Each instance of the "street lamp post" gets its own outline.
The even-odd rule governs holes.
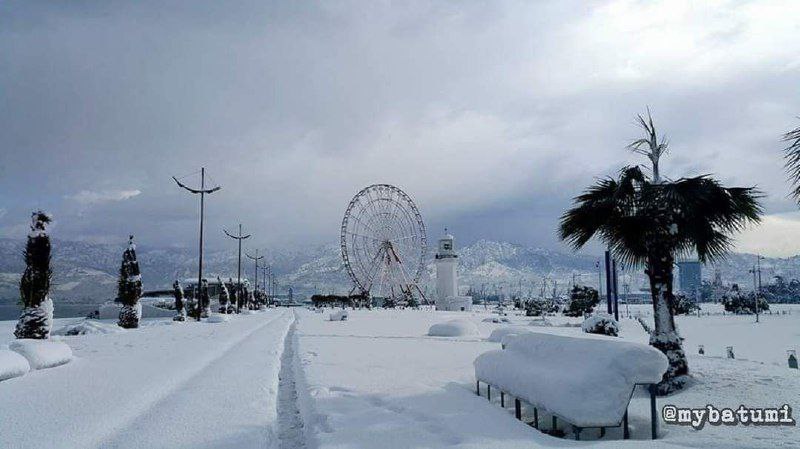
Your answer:
[[[204,195],[213,193],[221,189],[220,185],[210,189],[205,189],[205,172],[204,167],[201,167],[201,184],[200,189],[193,189],[181,183],[174,175],[173,178],[177,185],[193,194],[200,194],[200,215],[199,238],[199,254],[198,277],[197,291],[201,292],[203,269],[203,238],[204,216]],[[197,303],[197,321],[201,321],[201,301],[203,300],[198,298]]]
[[[259,256],[258,253],[258,249],[256,249],[255,256],[255,257],[250,255],[245,252],[246,257],[251,258],[249,259],[254,260],[254,296],[257,291],[258,287],[258,262],[259,260],[264,258],[264,256]]]
[[[240,223],[239,226],[238,235],[235,236],[228,232],[227,230],[223,229],[224,233],[229,237],[234,239],[238,241],[238,253],[237,276],[237,300],[236,309],[237,313],[240,313],[241,296],[242,292],[241,283],[241,268],[242,240],[249,238],[252,235],[242,235],[242,226]]]

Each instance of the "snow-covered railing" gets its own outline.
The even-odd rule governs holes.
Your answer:
[[[503,341],[505,349],[486,352],[474,360],[477,392],[480,396],[480,382],[487,383],[487,394],[491,400],[491,387],[498,388],[501,394],[501,405],[505,406],[505,393],[514,395],[517,419],[521,419],[520,399],[534,407],[534,426],[538,428],[538,413],[540,409],[552,415],[555,429],[557,417],[571,424],[577,440],[583,428],[599,428],[604,436],[606,427],[624,427],[624,437],[628,437],[627,409],[636,385],[648,385],[651,396],[651,437],[656,438],[656,423],[655,384],[659,382],[668,366],[667,357],[656,349],[646,345],[598,335],[564,336],[532,332],[518,335],[509,335]]]

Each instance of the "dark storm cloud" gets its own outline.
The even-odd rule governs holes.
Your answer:
[[[632,119],[649,105],[674,148],[664,165],[668,175],[714,173],[731,184],[758,185],[770,194],[766,202],[770,213],[792,211],[781,166],[779,134],[798,124],[800,45],[796,2],[641,3],[571,2],[169,2],[3,3],[0,7],[0,163],[0,232],[21,237],[30,208],[43,207],[55,213],[57,232],[64,238],[114,239],[132,232],[155,244],[195,245],[197,202],[172,184],[170,175],[190,173],[203,164],[224,189],[208,199],[209,245],[225,244],[219,228],[242,222],[266,245],[335,241],[342,212],[355,191],[372,182],[394,182],[416,198],[434,236],[447,224],[465,238],[502,238],[554,248],[556,220],[574,195],[595,178],[613,173],[623,164],[640,162],[623,148],[637,133]]]

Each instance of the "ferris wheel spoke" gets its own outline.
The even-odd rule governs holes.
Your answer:
[[[369,239],[376,241],[380,241],[380,240],[374,237],[366,235],[353,232],[349,231],[345,231],[346,233],[356,237],[361,237]]]

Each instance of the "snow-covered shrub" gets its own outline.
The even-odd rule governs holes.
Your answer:
[[[16,352],[10,350],[0,349],[0,381],[6,380],[12,378],[21,376],[27,373],[30,369],[30,365],[26,358]]]
[[[28,362],[32,370],[36,370],[58,366],[67,363],[72,360],[72,352],[70,347],[65,343],[58,341],[46,341],[31,339],[21,339],[13,341],[9,345],[9,349],[16,352],[24,357]]]
[[[482,320],[482,322],[501,323],[510,323],[509,319],[505,317],[490,317]]]
[[[684,295],[675,295],[671,304],[674,315],[684,315],[694,313],[700,310],[701,308],[697,302],[690,298]]]
[[[599,296],[597,290],[591,287],[585,286],[579,286],[575,285],[572,289],[569,302],[565,308],[563,314],[567,316],[576,317],[581,317],[588,313],[592,313],[595,307],[599,302]]]
[[[456,319],[432,325],[429,329],[428,336],[435,336],[450,337],[459,336],[474,336],[479,334],[476,324],[471,321],[460,319]]]
[[[554,300],[550,299],[539,298],[537,299],[531,299],[524,302],[524,305],[526,316],[542,316],[548,313],[554,313],[558,312],[559,306]]]
[[[52,274],[50,265],[51,257],[51,246],[49,237],[46,231],[46,226],[53,220],[49,215],[41,211],[32,213],[32,221],[24,255],[26,267],[20,281],[20,296],[24,308],[15,329],[14,335],[21,339],[45,339],[49,337],[52,324],[53,312],[53,302],[48,296]]]
[[[118,326],[125,328],[138,328],[141,317],[141,305],[139,302],[142,292],[142,281],[133,241],[133,235],[130,235],[128,246],[124,253],[119,273],[118,288],[118,300],[122,305],[119,315]]]
[[[200,291],[198,301],[199,299],[201,318],[208,318],[210,315],[210,298],[208,290],[208,283],[206,279],[202,279],[201,284]]]
[[[585,319],[581,327],[583,331],[587,333],[614,336],[619,336],[619,323],[612,317],[605,314],[596,314]]]
[[[175,305],[176,314],[173,318],[174,321],[185,321],[186,316],[185,312],[184,293],[181,285],[179,281],[175,280],[173,284],[173,290]]]
[[[769,305],[764,298],[759,296],[757,302],[754,293],[744,294],[735,289],[730,296],[727,295],[723,296],[722,301],[725,311],[738,314],[754,314],[756,311],[756,301],[758,305],[758,312],[761,313],[769,309]]]

